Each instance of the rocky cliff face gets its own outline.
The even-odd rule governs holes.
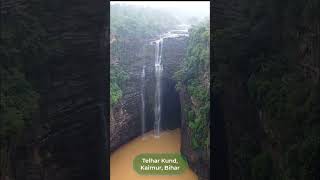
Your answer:
[[[146,66],[145,71],[145,94],[145,108],[146,132],[154,128],[154,112],[155,78],[155,68],[154,64],[155,58],[155,47],[147,41],[140,42],[134,41],[122,43],[126,48],[126,53],[130,58],[126,65],[126,70],[128,73],[129,79],[125,82],[125,86],[122,99],[111,109],[110,126],[110,146],[112,151],[136,137],[142,134],[142,130],[141,117],[142,113],[141,106],[141,73],[144,64]],[[180,102],[178,93],[175,89],[175,82],[172,75],[178,70],[179,65],[185,56],[186,38],[169,38],[164,40],[163,53],[163,66],[164,68],[162,82],[162,96],[163,100],[161,129],[172,129],[180,127]],[[111,59],[111,63],[117,60],[115,59]]]
[[[145,85],[146,93],[145,98],[146,112],[146,116],[145,118],[148,123],[145,130],[150,130],[153,126],[153,122],[154,116],[152,106],[153,108],[154,86],[154,57],[153,48],[150,44],[149,46],[147,41],[136,41],[132,41],[122,42],[122,44],[126,50],[124,58],[129,60],[125,64],[125,70],[128,74],[128,80],[126,80],[123,90],[123,96],[119,102],[115,106],[111,108],[110,125],[110,143],[111,153],[115,150],[120,146],[126,143],[136,137],[142,134],[142,130],[141,117],[142,113],[141,106],[141,75],[144,64],[146,66],[145,71]],[[111,63],[117,60],[111,57]]]
[[[40,91],[40,116],[33,126],[26,129],[26,136],[21,145],[12,150],[11,160],[12,173],[10,179],[43,180],[106,179],[106,154],[108,150],[106,144],[106,120],[107,110],[106,97],[107,81],[106,77],[108,65],[106,58],[106,48],[105,40],[107,7],[103,1],[55,1],[47,0],[42,4],[46,10],[44,26],[48,29],[48,42],[56,45],[56,49],[50,49],[48,53],[48,62],[43,67],[40,79],[44,79],[43,86]],[[19,1],[12,1],[11,5]]]
[[[179,94],[175,87],[176,83],[174,79],[174,73],[178,71],[180,66],[183,61],[186,54],[187,41],[187,37],[180,37],[176,38],[170,38],[164,39],[163,45],[162,64],[163,62],[162,89],[162,99],[163,97],[162,106],[162,115],[163,119],[162,124],[162,128],[167,129],[171,129],[176,128],[181,126],[181,111]]]
[[[175,88],[176,82],[173,77],[175,72],[179,70],[180,66],[184,59],[186,54],[187,42],[188,38],[184,37],[178,38],[169,38],[164,40],[163,57],[163,91],[163,114],[164,118],[163,126],[167,128],[171,128],[181,127],[181,151],[183,155],[188,159],[188,163],[191,168],[198,176],[200,180],[205,180],[209,179],[209,158],[208,156],[209,152],[203,152],[194,150],[191,143],[192,139],[191,134],[191,130],[188,126],[186,122],[187,112],[183,110],[187,107],[192,106],[192,101],[190,95],[187,94],[185,87],[182,87],[178,93]]]
[[[61,179],[101,179],[106,178],[105,168],[108,168],[105,161],[107,149],[106,143],[106,129],[107,101],[106,97],[107,81],[106,77],[108,65],[106,58],[106,24],[107,7],[103,1],[78,1],[74,2],[70,1],[53,1],[47,0],[49,17],[48,18],[49,39],[57,42],[60,46],[59,51],[51,52],[49,59],[47,85],[42,95],[43,105],[43,118],[46,119],[37,142],[43,168],[43,178],[48,180]]]
[[[154,71],[155,49],[153,45],[144,44],[144,48],[138,50],[137,45],[131,50],[140,51],[137,56],[133,55],[128,66],[129,79],[126,86],[123,98],[111,109],[110,135],[111,151],[115,150],[121,145],[126,143],[135,137],[141,135],[141,104],[140,87],[141,81],[140,76],[143,65],[146,65],[146,114],[147,130],[153,129],[154,115],[155,72]],[[163,44],[162,63],[163,63],[162,86],[162,116],[161,129],[172,129],[180,127],[181,129],[181,151],[188,159],[189,165],[201,180],[209,179],[209,157],[207,157],[208,152],[199,152],[192,149],[191,140],[191,132],[186,123],[186,112],[183,110],[186,104],[192,103],[191,98],[183,88],[179,93],[175,88],[176,82],[174,78],[174,73],[178,71],[182,62],[186,54],[187,41],[188,37],[181,37],[177,38],[168,38],[164,39]]]
[[[187,92],[185,87],[182,87],[179,93],[180,97],[181,107],[182,112],[181,117],[181,153],[187,157],[188,163],[191,168],[198,176],[199,180],[207,180],[209,179],[210,167],[210,160],[208,156],[209,152],[204,151],[200,150],[194,150],[192,147],[192,137],[191,130],[188,126],[187,121],[187,112],[182,110],[186,109],[186,107],[190,107],[192,106],[192,102],[191,97]]]
[[[250,162],[254,155],[259,151],[260,145],[260,139],[262,135],[261,127],[259,123],[257,110],[254,104],[249,97],[247,87],[245,80],[247,75],[241,71],[235,69],[232,65],[220,63],[220,64],[215,62],[220,61],[227,56],[229,52],[226,50],[235,48],[224,45],[222,39],[215,39],[214,46],[215,59],[214,70],[221,69],[225,72],[232,72],[232,77],[227,77],[226,73],[220,76],[228,80],[223,81],[221,85],[224,91],[214,93],[213,101],[215,101],[216,106],[214,110],[216,115],[213,124],[213,133],[214,142],[212,146],[214,147],[213,159],[217,159],[213,163],[213,178],[226,178],[234,180],[239,179],[247,179],[251,172],[249,171]],[[213,25],[213,30],[216,31],[223,30],[227,33],[236,25],[245,22],[243,7],[247,5],[247,1],[236,0],[230,1],[218,0],[215,2],[214,11],[215,22]],[[239,44],[244,43],[240,45],[237,52],[249,52],[243,40],[233,40],[233,45],[237,43]]]
[[[226,141],[229,151],[225,153],[218,153],[223,147],[213,144],[215,150],[213,154],[215,160],[219,160],[219,156],[229,156],[222,161],[228,160],[229,179],[256,179],[260,177],[267,179],[276,179],[280,177],[284,179],[313,179],[319,177],[317,170],[319,166],[315,165],[312,160],[308,162],[304,159],[310,158],[310,154],[319,154],[314,145],[307,147],[307,154],[303,150],[303,144],[307,144],[309,138],[313,139],[314,134],[310,133],[315,125],[308,126],[308,118],[312,111],[308,106],[308,100],[310,94],[318,94],[317,88],[319,77],[319,33],[319,16],[310,12],[318,12],[319,4],[308,2],[295,1],[283,2],[275,1],[271,3],[262,1],[232,0],[234,1],[216,0],[214,7],[214,30],[224,35],[217,35],[214,44],[215,61],[214,68],[222,82],[221,93],[214,93],[220,110],[219,121],[223,121],[221,128],[225,128]],[[264,64],[271,64],[274,56],[279,61],[267,71],[259,74],[255,68]],[[275,82],[279,81],[280,86],[272,83],[258,95],[252,95],[255,93],[250,83],[260,83],[257,87],[261,90],[271,80]],[[213,166],[214,172],[221,166],[219,161],[213,161],[217,166]],[[282,80],[289,76],[298,78],[287,82]],[[282,110],[277,113],[273,114],[277,109],[290,106],[289,110]],[[286,91],[283,95],[279,87],[285,87]],[[262,55],[266,61],[257,62]],[[213,137],[218,137],[217,131],[213,130]],[[302,100],[297,104],[291,99],[298,99]],[[251,80],[262,75],[266,78]],[[287,59],[286,63],[281,63],[280,59]],[[311,93],[305,96],[304,89]],[[300,117],[300,109],[305,113]],[[318,95],[316,95],[310,99],[317,99]],[[311,105],[316,108],[318,102]],[[320,144],[313,140],[311,144]],[[276,68],[283,65],[283,69]]]

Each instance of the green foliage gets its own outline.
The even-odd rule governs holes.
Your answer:
[[[205,72],[209,72],[209,68],[210,66],[209,61],[210,43],[209,45],[210,40],[209,33],[210,35],[209,22],[210,21],[204,21],[206,22],[202,22],[196,26],[193,26],[189,31],[189,37],[186,58],[182,67],[179,71],[175,73],[175,76],[178,81],[183,81],[183,82],[191,78],[199,76],[205,71]]]
[[[111,107],[115,105],[120,99],[121,98],[123,93],[122,92],[121,88],[120,88],[123,83],[124,82],[128,79],[128,75],[127,74],[121,67],[122,66],[116,65],[111,65],[110,72],[110,78],[111,76],[110,83],[110,91],[111,103]]]
[[[311,105],[313,101],[309,99],[313,99],[312,94],[318,94],[319,91],[314,89],[314,85],[310,79],[306,79],[302,73],[296,66],[291,66],[296,63],[292,61],[282,61],[280,57],[270,56],[272,57],[265,57],[265,62],[258,62],[259,66],[258,70],[252,74],[248,81],[248,89],[252,98],[256,102],[257,106],[265,112],[267,118],[264,123],[266,124],[268,129],[273,131],[267,135],[280,141],[285,153],[292,151],[292,146],[298,149],[305,148],[306,151],[297,150],[295,155],[289,155],[287,161],[289,162],[285,168],[287,172],[287,175],[279,172],[278,176],[286,176],[297,179],[312,179],[317,176],[316,169],[315,171],[316,164],[313,158],[319,158],[317,153],[319,150],[317,146],[312,143],[317,143],[314,141],[310,144],[308,139],[315,136],[310,135],[311,124],[308,124],[312,121],[318,127],[320,114],[313,111],[311,107],[319,107],[319,101]],[[270,179],[270,177],[259,177]],[[260,167],[262,169],[267,167]],[[319,138],[319,133],[317,135]]]
[[[39,0],[26,1],[23,6],[17,5],[8,6],[3,9],[6,13],[2,15],[1,20],[0,69],[0,146],[5,146],[9,143],[17,143],[22,136],[22,132],[28,127],[32,126],[34,115],[38,113],[39,109],[38,101],[39,97],[39,88],[41,84],[40,67],[47,62],[48,52],[52,46],[47,40],[47,34],[46,29],[42,23],[45,19],[46,15],[43,2]]]
[[[296,144],[290,146],[286,152],[285,161],[286,159],[287,165],[287,173],[291,180],[292,179],[300,179],[304,180],[311,179],[315,179],[319,174],[317,167],[319,162],[318,161],[320,157],[320,139],[319,132],[320,128],[316,127],[311,129],[318,131],[314,133],[307,138],[303,141],[299,142]]]
[[[12,139],[21,134],[24,127],[25,127],[25,123],[23,119],[23,115],[20,111],[15,108],[7,108],[6,111],[1,113],[0,117],[2,118],[1,123],[0,135],[0,139]]]
[[[319,177],[319,169],[320,149],[320,136],[319,132],[320,128],[318,126],[317,130],[318,132],[312,135],[311,135],[302,143],[301,150],[299,157],[301,157],[302,167],[300,168],[302,172],[302,173],[301,179],[315,179],[315,177]]]
[[[13,140],[20,136],[25,126],[31,124],[32,116],[34,112],[38,110],[38,100],[39,96],[37,92],[33,88],[30,83],[26,80],[23,74],[15,69],[8,71],[2,68],[0,68],[2,72],[1,76],[1,87],[0,92],[1,96],[0,111],[0,139]]]
[[[203,103],[204,102],[209,102],[209,93],[208,88],[204,87],[204,85],[200,83],[201,82],[196,80],[192,79],[194,80],[190,80],[187,89],[188,93],[197,100]]]
[[[122,96],[122,92],[118,85],[115,83],[111,83],[110,89],[111,105],[112,106],[118,102]]]
[[[209,73],[209,21],[205,21],[200,23],[192,28],[189,32],[189,37],[186,57],[181,68],[175,73],[175,78],[177,81],[176,89],[179,90],[183,87],[186,87],[187,92],[191,97],[192,102],[191,107],[188,107],[187,112],[187,122],[188,126],[191,130],[192,136],[191,142],[194,149],[204,149],[208,150],[209,142],[209,125],[208,121],[209,109],[209,82],[206,77]]]
[[[292,0],[278,1],[274,0],[270,1],[256,0],[258,1],[243,1],[243,21],[239,22],[235,21],[223,29],[219,29],[214,33],[215,53],[214,71],[212,73],[214,90],[233,92],[229,87],[234,87],[235,81],[247,85],[247,90],[251,100],[262,114],[260,119],[266,134],[266,139],[262,139],[263,143],[272,147],[273,143],[277,144],[274,152],[285,158],[275,158],[273,165],[282,165],[282,168],[270,166],[270,160],[265,149],[260,150],[260,155],[256,156],[252,162],[252,179],[292,179],[296,180],[317,179],[320,174],[315,172],[319,165],[315,159],[319,159],[319,127],[320,121],[319,76],[313,71],[319,71],[318,59],[320,55],[315,55],[319,50],[318,46],[313,44],[319,37],[317,28],[320,21],[319,1],[315,0],[306,1]],[[242,144],[235,147],[235,154],[246,154],[247,150]],[[248,166],[248,160],[239,160],[241,167]],[[246,131],[247,126],[243,125],[239,130]],[[241,175],[241,179],[250,179],[246,177]]]
[[[252,179],[267,180],[271,180],[273,172],[272,171],[273,167],[272,162],[273,164],[271,157],[269,153],[262,153],[258,155],[252,160]]]
[[[189,129],[190,127],[192,131],[192,142],[193,146],[195,149],[199,148],[203,148],[207,146],[208,145],[206,140],[208,139],[209,135],[208,115],[209,113],[209,97],[208,90],[200,85],[193,82],[192,84],[187,87],[188,91],[191,96],[196,101],[192,106],[194,107],[189,111],[188,112],[187,117]]]
[[[111,70],[113,69],[111,65],[111,69],[110,78],[111,76],[110,83],[110,99],[111,107],[112,107],[117,103],[118,103],[121,98],[123,94],[121,87],[121,84],[126,80],[125,77],[127,76],[121,76],[122,73],[117,72],[119,71],[115,71]]]
[[[116,35],[123,39],[134,38],[150,38],[158,35],[170,29],[170,28],[178,23],[177,19],[165,12],[157,9],[139,7],[127,5],[123,5],[115,4],[116,5],[111,5],[110,9],[111,11],[110,15],[111,29],[111,33]]]
[[[178,23],[176,19],[167,13],[162,11],[150,8],[146,8],[129,5],[123,5],[115,4],[110,7],[111,12],[110,13],[110,31],[111,37],[115,39],[110,45],[111,60],[117,60],[117,62],[111,64],[110,70],[111,70],[110,74],[111,80],[110,84],[110,88],[111,106],[114,106],[121,98],[123,94],[123,83],[129,78],[127,73],[127,69],[129,62],[133,60],[133,55],[127,53],[132,51],[133,47],[135,51],[139,51],[142,46],[140,42],[144,41],[149,38],[152,38],[168,30]]]

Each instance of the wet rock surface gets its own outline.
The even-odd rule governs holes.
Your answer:
[[[187,94],[185,87],[184,87],[178,92],[175,87],[176,83],[174,79],[174,73],[178,71],[182,62],[183,62],[186,54],[187,43],[188,37],[181,37],[177,38],[172,38],[164,39],[163,56],[163,82],[163,120],[164,118],[163,126],[168,129],[172,128],[181,127],[181,152],[187,159],[190,167],[197,175],[200,180],[208,180],[210,171],[210,161],[208,156],[209,152],[193,150],[191,142],[192,142],[191,131],[186,122],[186,112],[184,111],[185,107],[190,106],[192,103],[190,95]]]
[[[188,37],[180,37],[176,38],[170,38],[164,39],[163,54],[163,77],[162,81],[163,85],[163,113],[163,128],[172,128],[181,127],[181,152],[187,159],[190,167],[197,175],[200,180],[205,180],[209,179],[209,157],[207,157],[208,152],[196,151],[192,149],[191,139],[191,130],[188,126],[186,122],[186,113],[184,110],[186,106],[191,104],[191,98],[186,92],[185,88],[183,88],[178,92],[175,87],[176,86],[176,82],[174,78],[174,74],[181,68],[181,64],[184,60],[186,54]]]
[[[174,74],[179,70],[180,66],[183,61],[186,54],[187,41],[187,37],[179,37],[175,38],[168,38],[164,39],[163,44],[163,48],[162,61],[163,65],[162,84],[162,114],[163,120],[161,125],[163,129],[172,129],[180,127],[180,121],[181,117],[180,112],[181,112],[180,105],[180,101],[179,94],[175,87],[176,86],[176,82],[174,78]]]
[[[128,74],[128,80],[124,84],[123,92],[123,96],[119,102],[115,106],[111,108],[110,125],[110,147],[111,153],[122,145],[128,142],[134,138],[141,135],[142,133],[141,114],[142,116],[141,103],[141,73],[144,65],[146,66],[145,71],[145,88],[146,98],[145,103],[146,109],[145,116],[147,124],[146,125],[146,131],[153,128],[153,124],[154,114],[152,109],[154,101],[153,96],[154,98],[154,58],[153,47],[144,41],[133,41],[129,42],[124,42],[122,46],[125,46],[127,57],[124,57],[129,60],[126,63],[125,69]],[[111,58],[111,63],[116,60]]]
[[[123,46],[128,46],[126,54],[131,57],[126,66],[130,78],[126,81],[122,99],[111,109],[110,126],[110,147],[112,152],[124,144],[136,137],[142,135],[142,130],[141,117],[142,113],[141,106],[141,73],[144,64],[146,66],[145,71],[145,106],[146,132],[154,128],[154,116],[155,88],[155,46],[147,42],[136,42],[132,41],[124,43]],[[173,78],[173,74],[177,70],[185,55],[186,41],[188,39],[184,38],[169,38],[164,40],[163,53],[163,61],[162,61],[164,68],[162,82],[162,114],[161,129],[172,129],[180,127],[180,108],[179,95],[175,88],[175,82]],[[115,59],[111,59],[111,63],[116,60]]]
[[[186,123],[186,114],[183,110],[186,103],[191,103],[190,95],[189,97],[183,89],[179,92],[175,89],[176,82],[174,78],[174,73],[178,71],[182,62],[186,54],[187,43],[188,37],[178,37],[173,38],[164,38],[163,43],[162,62],[163,66],[162,79],[161,81],[162,85],[162,108],[161,129],[174,129],[180,127],[181,129],[181,153],[186,156],[190,167],[198,176],[200,180],[204,180],[209,178],[209,158],[206,156],[207,152],[199,152],[192,149],[191,142],[191,132]],[[141,127],[141,116],[140,77],[143,65],[146,65],[146,102],[146,131],[153,129],[154,117],[155,74],[155,69],[154,65],[155,57],[155,50],[154,45],[144,44],[144,48],[136,56],[131,56],[134,60],[130,62],[128,70],[130,77],[126,85],[124,95],[120,102],[112,108],[110,123],[110,144],[112,152],[124,144],[136,137],[142,134]]]

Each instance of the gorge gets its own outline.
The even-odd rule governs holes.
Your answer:
[[[202,74],[190,77],[186,80],[181,80],[186,76],[181,74],[188,72],[187,65],[189,60],[186,54],[196,47],[201,50],[198,46],[192,45],[192,42],[197,42],[201,33],[204,31],[209,32],[208,24],[199,25],[192,29],[189,25],[180,25],[174,24],[160,33],[156,33],[152,36],[143,38],[132,36],[127,38],[128,34],[123,34],[122,37],[116,35],[117,31],[111,32],[112,40],[111,45],[111,70],[122,69],[110,77],[117,77],[123,73],[123,80],[113,81],[118,82],[120,99],[111,106],[110,132],[111,160],[111,174],[116,173],[117,175],[112,176],[114,180],[128,178],[134,178],[135,175],[121,177],[121,167],[119,163],[126,164],[132,161],[133,156],[127,154],[134,151],[136,155],[145,152],[154,152],[148,150],[157,144],[169,143],[163,147],[155,146],[159,148],[156,152],[179,152],[187,159],[190,169],[196,174],[188,177],[194,179],[206,180],[209,176],[209,149],[206,149],[204,144],[208,137],[207,130],[201,132],[205,134],[198,140],[194,139],[202,134],[191,128],[198,129],[204,128],[206,129],[210,128],[204,124],[190,128],[190,123],[195,119],[187,120],[188,114],[195,113],[192,108],[198,109],[194,103],[200,103],[196,96],[190,94],[191,88],[184,84],[196,76],[207,77]],[[203,60],[208,63],[209,62],[208,47],[209,36],[203,36],[202,42],[205,50]],[[180,132],[177,141],[172,142],[163,134],[171,134],[172,130]],[[207,87],[199,87],[193,84],[192,88],[197,88],[209,91],[209,83],[208,78],[202,80]],[[165,178],[186,179],[185,175]],[[175,150],[170,151],[172,143],[176,143]],[[208,121],[206,114],[199,122]],[[208,105],[208,94],[204,93],[207,103],[203,103]],[[201,66],[198,71],[203,67],[208,68],[208,65],[204,66],[199,62]],[[208,108],[201,113],[208,114]],[[208,69],[202,71],[208,75]],[[161,176],[155,176],[151,177],[161,179]],[[193,33],[190,40],[189,32]],[[149,137],[151,132],[153,132],[153,137]],[[196,94],[201,92],[196,90]],[[199,144],[194,144],[197,140]],[[138,149],[133,150],[134,146]],[[192,63],[191,67],[196,65]],[[185,173],[189,174],[189,170]],[[116,99],[117,96],[112,96]]]
[[[209,19],[203,24],[191,15],[196,6],[192,6],[183,18],[180,11],[161,12],[155,8],[109,5],[105,1],[27,0],[1,0],[0,86],[0,180],[94,180],[109,179],[107,172],[111,171],[114,179],[128,174],[127,180],[138,177],[131,167],[131,160],[138,150],[152,152],[180,152],[187,159],[189,167],[181,179],[208,179],[210,166],[214,180],[320,180],[320,45],[320,0],[214,0],[211,4],[210,19],[213,27],[209,27]],[[164,38],[162,42],[161,69],[161,82],[156,80],[155,63],[155,45],[150,44],[182,22],[195,25],[188,29],[189,37]],[[155,129],[156,83],[161,88],[161,102],[157,103],[161,108],[158,114],[161,118]],[[159,128],[159,138],[154,138],[154,130]],[[210,108],[214,110],[212,114],[207,113]],[[214,53],[209,55],[209,46]],[[121,168],[129,169],[126,174]],[[188,3],[183,1],[178,7]],[[173,31],[174,35],[182,31]],[[109,160],[114,166],[109,167]],[[208,11],[200,10],[206,15]],[[109,152],[114,156],[108,158]]]
[[[107,15],[109,10],[105,2],[99,1],[88,2],[84,1],[24,1],[6,0],[1,3],[2,26],[1,30],[4,42],[0,48],[1,57],[0,68],[1,72],[0,101],[0,179],[18,180],[95,179],[107,179],[108,159],[108,152],[114,153],[122,146],[154,128],[155,114],[154,110],[156,97],[155,48],[149,43],[155,40],[179,23],[176,18],[158,10],[144,9],[142,15],[140,9],[116,6],[110,9],[110,20]],[[174,77],[185,57],[188,44],[185,37],[163,39],[161,62],[163,69],[161,73],[161,100],[158,104],[161,109],[159,116],[159,142],[166,140],[163,148],[169,148],[173,151],[183,152],[189,159],[189,165],[200,179],[199,167],[194,166],[202,155],[192,150],[192,134],[182,117],[186,117],[186,113],[181,106],[180,90],[177,90],[178,82]],[[174,130],[167,140],[162,134],[170,130]],[[110,86],[110,97],[106,91]],[[193,128],[200,131],[200,125]],[[110,32],[110,42],[106,39]],[[181,30],[171,33],[180,34]],[[203,39],[210,40],[205,35]],[[196,177],[191,172],[190,177]],[[190,94],[186,97],[190,100]]]

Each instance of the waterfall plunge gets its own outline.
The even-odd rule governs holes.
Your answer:
[[[144,134],[146,129],[145,128],[145,65],[144,65],[142,70],[141,77],[141,110],[142,114],[141,115],[142,131],[142,135]]]
[[[154,109],[155,115],[154,130],[156,139],[160,136],[161,122],[161,105],[162,107],[161,99],[162,89],[161,84],[163,67],[162,62],[161,63],[162,59],[163,39],[166,38],[175,38],[183,36],[189,37],[187,28],[183,30],[179,29],[181,30],[174,30],[170,31],[166,34],[160,35],[160,39],[151,42],[151,43],[155,44],[155,77],[156,81],[155,94],[155,107]]]
[[[161,63],[162,50],[163,42],[163,38],[158,39],[160,40],[155,41],[155,75],[156,79],[155,96],[155,110],[154,108],[155,116],[155,124],[154,122],[155,137],[159,137],[160,135],[161,117],[161,77],[163,69],[163,67]]]

